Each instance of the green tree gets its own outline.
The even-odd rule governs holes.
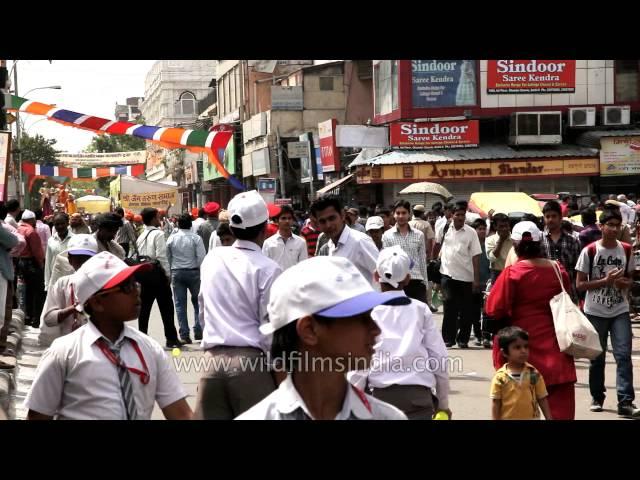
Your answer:
[[[37,134],[33,137],[26,134],[22,134],[19,147],[21,152],[23,162],[30,162],[42,165],[57,165],[57,160],[56,155],[61,152],[55,149],[54,146],[58,140],[45,138],[41,135]]]

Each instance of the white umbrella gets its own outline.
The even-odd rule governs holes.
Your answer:
[[[425,194],[425,203],[426,201],[426,195],[430,194],[439,196],[443,198],[445,202],[452,200],[453,196],[446,188],[439,184],[431,182],[418,182],[410,185],[398,193],[401,194]]]

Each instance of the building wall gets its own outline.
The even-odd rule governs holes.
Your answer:
[[[151,125],[166,126],[174,126],[181,123],[191,123],[197,118],[197,100],[204,98],[212,90],[209,86],[211,79],[215,77],[217,60],[162,60],[155,63],[147,75],[145,81],[145,98],[141,109],[147,123]],[[177,102],[181,94],[186,91],[193,93],[196,99],[196,107],[193,114],[183,115],[178,107]]]

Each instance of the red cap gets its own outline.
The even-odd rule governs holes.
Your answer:
[[[208,215],[214,215],[218,213],[220,209],[220,205],[216,202],[208,202],[204,207],[205,213]]]
[[[135,222],[142,222],[142,218],[141,215],[137,214],[135,216],[134,214],[134,218],[133,216]]]
[[[267,206],[269,218],[271,218],[275,217],[279,215],[281,211],[280,207],[272,203],[268,203]]]
[[[191,210],[191,215],[193,219],[198,218],[199,210],[197,207],[193,207]]]

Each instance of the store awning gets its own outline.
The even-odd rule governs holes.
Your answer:
[[[623,137],[640,136],[640,130],[636,129],[628,129],[626,130],[597,130],[586,132],[581,135],[577,138],[577,144],[582,146],[594,148],[601,148],[601,139],[611,137]]]
[[[342,186],[345,185],[354,179],[354,174],[350,174],[320,189],[316,192],[318,196],[325,194]]]
[[[446,149],[430,150],[394,150],[372,158],[356,160],[350,164],[350,168],[362,165],[396,165],[454,161],[456,162],[478,160],[537,159],[572,157],[597,157],[599,153],[597,149],[565,144],[553,146],[532,148],[513,148],[505,144],[493,145],[488,144],[475,148]]]

